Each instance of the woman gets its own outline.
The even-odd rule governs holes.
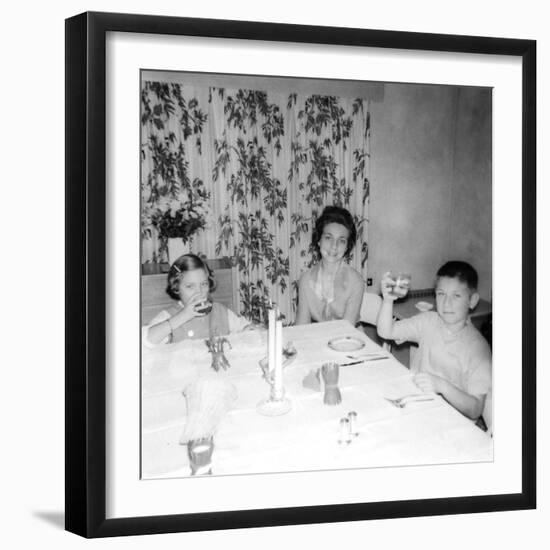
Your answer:
[[[364,281],[360,274],[346,263],[355,245],[357,234],[353,219],[348,210],[335,206],[327,206],[318,219],[313,232],[312,241],[321,260],[301,276],[299,283],[298,309],[295,324],[305,324],[314,321],[320,322],[335,319],[346,319],[354,325],[358,322],[364,288]]]

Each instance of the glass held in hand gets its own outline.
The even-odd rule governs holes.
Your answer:
[[[411,284],[411,274],[404,272],[398,272],[397,274],[393,273],[390,273],[389,276],[393,281],[392,288],[390,295],[397,298],[404,298],[407,294],[410,288]]]
[[[188,455],[191,471],[191,475],[208,475],[212,473],[211,467],[211,463],[214,446],[213,437],[209,436],[193,440],[188,442]]]
[[[196,305],[195,307],[195,311],[203,315],[206,315],[211,312],[212,308],[212,304],[211,302],[207,300],[203,300],[203,301]]]

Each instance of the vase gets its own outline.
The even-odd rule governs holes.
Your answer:
[[[170,264],[171,264],[182,255],[186,254],[190,252],[189,243],[184,243],[181,238],[168,238],[167,242],[168,250],[168,259]]]
[[[142,264],[142,275],[150,275],[157,274],[161,273],[161,264],[154,262],[148,262]]]

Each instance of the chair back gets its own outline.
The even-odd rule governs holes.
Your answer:
[[[378,314],[382,304],[382,299],[379,295],[368,292],[364,293],[361,307],[360,312],[360,322],[373,325],[377,325],[377,320]]]

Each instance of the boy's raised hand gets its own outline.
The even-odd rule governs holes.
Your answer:
[[[398,297],[392,293],[396,282],[389,271],[383,274],[380,282],[382,297],[383,295],[384,300],[388,300],[395,301]]]

